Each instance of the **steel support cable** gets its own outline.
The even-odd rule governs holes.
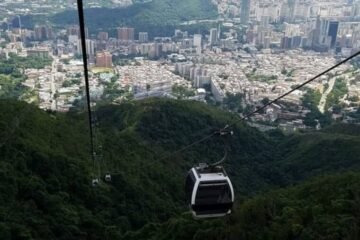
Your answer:
[[[86,94],[87,105],[88,117],[89,124],[90,142],[90,147],[94,170],[95,170],[96,166],[96,160],[95,155],[96,153],[94,143],[94,135],[93,124],[95,124],[93,121],[91,107],[90,93],[89,84],[88,63],[87,59],[86,38],[85,28],[84,11],[83,4],[82,0],[77,0],[77,5],[79,20],[80,31],[80,35],[82,51],[82,55],[84,67],[85,88]]]

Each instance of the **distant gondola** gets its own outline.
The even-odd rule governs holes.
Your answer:
[[[108,173],[107,173],[104,178],[106,182],[111,182],[111,175]]]
[[[200,166],[192,168],[189,172],[185,183],[187,201],[192,212],[195,218],[203,218],[222,217],[231,213],[234,200],[234,191],[230,180],[222,166],[209,166],[205,164],[200,164]]]
[[[92,180],[92,186],[94,186],[94,187],[98,185],[99,183],[99,179],[96,178]]]

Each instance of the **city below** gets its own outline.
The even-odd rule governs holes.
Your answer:
[[[151,32],[140,31],[133,26],[120,26],[113,32],[103,31],[86,31],[86,47],[89,61],[90,77],[90,91],[93,103],[102,101],[117,104],[126,101],[132,101],[153,97],[159,97],[199,101],[218,106],[242,116],[290,90],[360,50],[360,1],[324,0],[320,1],[304,0],[288,0],[284,1],[264,0],[214,0],[219,13],[217,18],[182,22],[169,36],[156,36]],[[19,88],[8,85],[17,84],[16,79],[21,79],[21,93],[18,98],[38,105],[41,109],[66,112],[75,107],[83,107],[84,95],[83,65],[79,27],[75,25],[55,26],[49,23],[37,24],[31,29],[22,26],[21,7],[20,12],[8,11],[6,17],[0,21],[0,97],[4,98]],[[349,123],[360,123],[360,117],[360,63],[355,60],[314,81],[305,88],[296,91],[279,102],[252,117],[252,125],[265,130],[279,127],[288,131],[300,129],[320,129],[329,122],[338,121]],[[3,66],[16,66],[21,59],[35,59],[40,65],[36,67],[27,66],[19,69],[21,77],[16,77]],[[41,1],[34,1],[33,7],[40,13]],[[208,28],[195,31],[190,26],[198,26],[202,24]],[[1,6],[20,4],[24,1],[5,2]],[[74,7],[73,1],[67,1],[63,8]],[[128,6],[130,1],[117,1],[119,5]]]

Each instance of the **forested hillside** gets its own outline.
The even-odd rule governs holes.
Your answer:
[[[239,224],[244,201],[255,195],[302,181],[313,176],[359,168],[359,137],[352,133],[360,131],[358,126],[334,126],[334,131],[327,129],[322,132],[284,136],[280,134],[264,134],[244,124],[234,126],[234,136],[228,139],[213,138],[182,153],[172,154],[176,150],[205,135],[225,126],[238,117],[201,103],[154,99],[144,101],[127,103],[120,106],[101,106],[96,110],[98,145],[102,144],[103,154],[100,165],[101,178],[109,171],[114,176],[111,183],[102,182],[97,188],[91,187],[91,180],[98,169],[94,167],[89,155],[89,144],[86,113],[77,112],[63,113],[44,112],[31,105],[14,101],[0,101],[0,172],[2,180],[0,184],[0,239],[129,239],[157,239],[171,235],[173,239],[201,239],[208,236],[208,231],[218,231],[217,240],[229,232],[237,234],[231,227]],[[222,157],[226,145],[229,151],[228,161],[225,165],[235,187],[237,200],[240,210],[236,209],[235,219],[198,222],[191,221],[184,200],[184,180],[188,169],[196,163],[217,161]],[[297,195],[305,206],[309,198],[304,194],[284,190],[281,195],[292,200]],[[254,221],[253,228],[258,227],[269,222]],[[242,230],[251,235],[253,229],[246,226]],[[219,229],[213,226],[224,226]],[[286,207],[287,202],[280,206]]]
[[[85,12],[86,23],[90,30],[91,31],[106,30],[114,34],[116,28],[122,26],[134,27],[138,31],[142,31],[149,32],[150,36],[172,36],[174,28],[184,21],[211,18],[216,18],[217,14],[216,6],[212,4],[210,0],[155,0],[145,3],[139,3],[123,8],[96,8],[86,9]],[[77,11],[71,10],[54,15],[52,19],[54,23],[59,25],[74,24],[78,23]]]
[[[139,231],[127,233],[122,239],[139,240],[145,239],[160,240],[184,239],[209,240],[225,239],[260,240],[286,240],[299,239],[314,240],[359,239],[360,235],[360,173],[349,173],[318,178],[300,185],[260,195],[245,201],[236,207],[232,216],[221,220],[201,221],[194,221],[190,215],[184,215],[176,219],[172,219],[163,224],[149,224]]]
[[[287,156],[278,162],[278,166],[285,172],[293,177],[293,180],[298,181],[302,180],[308,177],[314,176],[328,172],[337,172],[348,169],[360,169],[360,134],[356,134],[360,131],[360,125],[336,125],[325,129],[323,131],[319,132],[297,135],[295,135],[285,139],[278,147],[283,151],[282,155]]]

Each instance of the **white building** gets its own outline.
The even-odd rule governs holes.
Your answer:
[[[144,43],[148,42],[148,33],[146,32],[139,32],[139,42]]]
[[[218,35],[217,30],[216,28],[212,28],[211,30],[210,28],[210,35],[209,39],[210,45],[214,45],[217,44],[218,40]]]
[[[202,35],[200,34],[195,34],[193,38],[193,44],[196,48],[200,48],[201,50],[202,46]]]

